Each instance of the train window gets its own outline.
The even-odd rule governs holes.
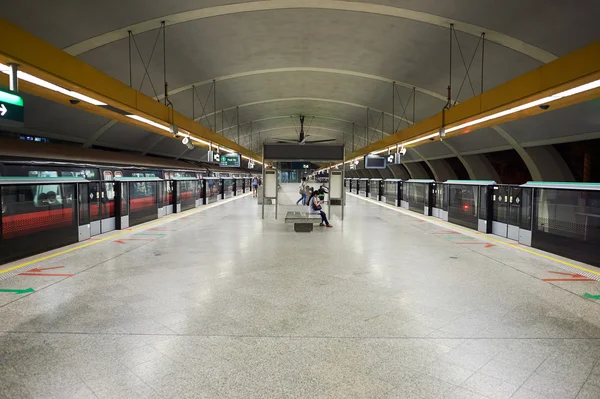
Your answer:
[[[28,174],[31,177],[58,177],[58,172],[56,171],[29,171]]]
[[[103,172],[104,180],[108,181],[111,181],[113,179],[112,172],[110,171],[105,171]]]
[[[124,174],[120,171],[115,171],[114,176],[117,177],[122,177],[123,175]]]
[[[35,206],[39,207],[51,205],[58,205],[63,203],[62,193],[60,185],[37,185],[35,194],[34,198],[34,202]]]

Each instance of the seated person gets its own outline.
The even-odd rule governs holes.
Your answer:
[[[47,205],[49,204],[48,199],[48,195],[45,193],[41,193],[38,195],[37,202],[38,206],[42,206]]]
[[[308,202],[309,206],[311,212],[318,212],[320,215],[322,220],[319,226],[334,227],[328,223],[326,213],[322,209],[321,204],[322,202],[317,197],[325,192],[321,189],[311,192]]]
[[[48,204],[52,205],[57,203],[57,197],[55,192],[53,191],[49,191],[47,194],[47,200]]]

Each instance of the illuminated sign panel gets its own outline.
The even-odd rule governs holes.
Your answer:
[[[24,102],[22,97],[12,93],[0,90],[0,121],[4,120],[8,120],[18,122],[24,122]]]
[[[220,157],[219,163],[221,167],[240,167],[241,163],[240,155],[238,154],[221,154]]]

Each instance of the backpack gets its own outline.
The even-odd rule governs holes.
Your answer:
[[[299,194],[303,195],[305,194],[305,190],[304,185],[300,184],[299,189]]]

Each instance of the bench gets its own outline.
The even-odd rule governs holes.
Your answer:
[[[321,218],[320,214],[316,213],[300,212],[287,212],[285,218],[285,223],[294,223],[294,232],[312,232],[314,223],[321,224]]]

